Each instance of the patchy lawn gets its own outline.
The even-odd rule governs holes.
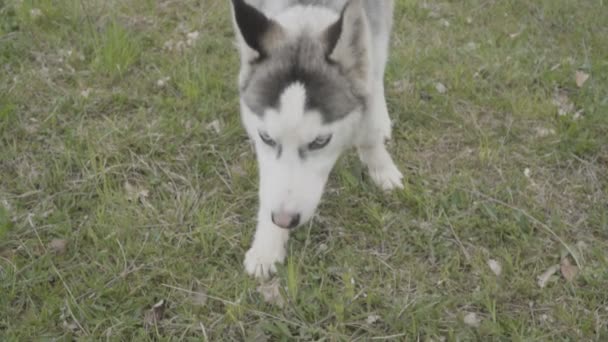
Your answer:
[[[292,235],[288,261],[272,283],[261,286],[243,273],[242,261],[255,227],[257,167],[239,120],[236,81],[238,65],[227,1],[205,0],[55,0],[0,0],[0,341],[55,340],[318,340],[341,341],[380,339],[411,340],[608,340],[608,3],[601,0],[506,0],[428,1],[398,0],[387,86],[390,111],[396,123],[391,149],[406,178],[406,189],[387,195],[374,188],[352,152],[337,164],[316,220]]]

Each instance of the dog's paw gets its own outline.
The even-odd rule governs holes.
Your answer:
[[[403,185],[402,181],[403,177],[402,173],[398,169],[392,162],[391,163],[378,168],[370,168],[369,171],[371,177],[375,184],[385,191],[388,191],[396,189],[402,189]]]
[[[270,277],[272,274],[276,273],[276,263],[282,263],[285,258],[285,252],[284,248],[277,250],[268,250],[252,247],[245,255],[244,265],[247,273],[257,278],[261,278],[265,279]]]

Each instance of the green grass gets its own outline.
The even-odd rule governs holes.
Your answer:
[[[291,236],[288,260],[277,275],[284,307],[265,303],[257,282],[244,274],[242,260],[255,228],[257,164],[239,122],[236,83],[238,65],[227,1],[129,1],[0,0],[0,341],[63,340],[317,340],[342,341],[380,339],[437,341],[478,340],[535,340],[602,341],[608,339],[608,85],[608,6],[603,0],[397,1],[392,52],[387,78],[388,105],[396,125],[390,149],[406,177],[405,190],[386,195],[373,186],[352,152],[341,159],[331,178],[317,219]],[[537,286],[537,277],[571,252],[582,268],[571,283],[557,273],[544,289]],[[582,115],[559,115],[554,99],[560,91]],[[150,326],[143,317],[162,298],[168,303],[160,320]],[[575,84],[576,70],[591,76],[581,88]],[[481,319],[477,328],[463,323],[468,312]],[[497,277],[486,264],[492,258],[503,266]],[[49,245],[53,238],[68,241],[65,250]],[[196,31],[200,37],[188,42],[188,33]],[[436,90],[437,82],[448,88],[444,94]],[[219,134],[208,126],[217,119]]]

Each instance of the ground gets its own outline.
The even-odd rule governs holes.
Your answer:
[[[0,0],[0,341],[53,340],[325,340],[332,341],[371,340],[608,340],[608,4],[602,0],[537,0],[397,1],[392,49],[387,76],[387,99],[395,125],[390,150],[405,176],[405,188],[387,195],[375,187],[353,153],[344,156],[334,170],[316,220],[291,236],[288,260],[272,283],[263,285],[244,274],[242,263],[255,227],[257,173],[255,159],[239,121],[236,82],[238,64],[227,0],[102,0],[70,1]]]

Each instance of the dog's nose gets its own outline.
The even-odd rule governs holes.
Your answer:
[[[272,215],[272,222],[276,225],[282,228],[287,229],[292,229],[298,226],[300,219],[300,214],[295,214],[283,212],[275,213],[273,211]]]

